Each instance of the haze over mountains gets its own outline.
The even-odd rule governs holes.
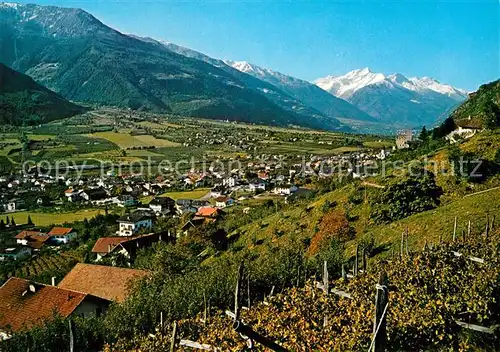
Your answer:
[[[312,83],[244,62],[225,61],[170,43],[123,34],[107,26],[83,10],[46,6],[0,3],[0,62],[30,76],[38,82],[70,100],[106,105],[161,111],[182,115],[285,126],[301,126],[319,129],[350,131],[353,125],[359,130],[376,131],[433,124],[467,97],[465,92],[427,78],[407,78],[399,74],[388,76],[373,73],[366,69],[353,71],[343,77],[327,77]]]

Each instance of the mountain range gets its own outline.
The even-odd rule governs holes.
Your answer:
[[[150,43],[154,43],[162,46],[178,54],[205,62],[218,68],[224,71],[243,83],[247,89],[250,89],[262,94],[268,99],[288,112],[301,115],[305,118],[312,117],[321,123],[322,128],[332,129],[338,129],[341,125],[337,118],[345,116],[349,116],[353,118],[365,116],[366,114],[343,100],[334,97],[330,99],[332,112],[329,114],[325,114],[314,106],[310,105],[298,98],[282,87],[269,82],[237,69],[222,60],[210,57],[194,50],[163,41],[158,41],[151,38],[143,38],[132,35],[130,36]],[[343,104],[352,108],[342,109]]]
[[[372,73],[366,69],[354,71],[342,77],[327,77],[312,83],[245,62],[225,61],[170,43],[121,33],[105,25],[90,14],[80,9],[6,3],[0,3],[0,62],[30,76],[35,80],[69,100],[96,104],[166,112],[181,115],[283,126],[301,126],[318,129],[349,131],[353,129],[375,131],[391,129],[403,125],[407,126],[431,125],[466,97],[465,92],[427,78],[408,79],[399,74],[388,76]]]
[[[243,121],[253,123],[287,126],[292,125],[333,130],[341,128],[340,122],[300,103],[278,89],[233,69],[229,73],[226,67],[220,68],[204,61],[179,54],[156,42],[125,35],[105,25],[84,10],[58,7],[1,3],[0,8],[0,62],[32,77],[38,82],[71,100],[98,104],[169,112],[181,115]]]
[[[429,77],[418,78],[416,77],[408,78],[399,73],[388,75],[373,72],[367,68],[352,71],[342,76],[329,76],[315,80],[315,84],[333,95],[346,100],[380,121],[387,124],[391,124],[396,127],[411,126],[433,125],[441,119],[447,116],[449,112],[455,108],[468,97],[467,92],[439,82]]]
[[[82,112],[86,109],[69,102],[54,92],[36,83],[31,77],[15,71],[0,63],[0,123],[4,124],[19,125],[31,125],[71,116]]]
[[[321,112],[328,116],[339,118],[351,118],[356,120],[371,121],[375,120],[370,116],[351,104],[326,92],[317,86],[309,82],[268,69],[243,61],[238,62],[227,60],[224,62],[240,71],[256,77],[277,87],[288,94]]]

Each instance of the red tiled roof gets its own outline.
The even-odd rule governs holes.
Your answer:
[[[132,269],[107,266],[78,263],[63,279],[58,286],[62,288],[84,292],[100,298],[118,302],[123,302],[128,295],[129,282],[143,277],[149,274],[145,271]]]
[[[66,235],[70,233],[73,229],[72,228],[56,227],[55,227],[51,229],[51,230],[48,234],[48,235],[53,236],[57,236]]]
[[[96,242],[92,249],[93,254],[94,253],[108,253],[109,251],[109,247],[111,244],[111,249],[112,249],[119,244],[125,241],[129,241],[129,238],[125,237],[118,237],[114,236],[116,237],[107,237],[99,238]]]
[[[204,208],[200,208],[196,214],[197,216],[208,217],[216,215],[218,213],[218,209],[216,208],[210,207],[206,207]]]
[[[0,329],[4,331],[12,331],[14,332],[32,327],[51,319],[57,314],[63,317],[68,317],[80,304],[87,296],[86,294],[56,287],[31,282],[23,279],[12,277],[0,288]],[[32,285],[35,287],[35,293],[31,292],[29,286]]]
[[[24,230],[17,234],[14,238],[17,239],[24,239],[27,237],[38,240],[44,240],[48,239],[48,235],[39,231],[34,231]]]

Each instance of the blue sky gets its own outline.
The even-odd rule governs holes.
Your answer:
[[[388,74],[398,72],[408,76],[428,76],[467,90],[475,90],[479,85],[500,77],[500,12],[498,0],[476,1],[329,1],[186,1],[82,0],[78,1],[50,0],[33,0],[24,2],[84,8],[106,24],[125,33],[131,33],[165,40],[197,50],[217,58],[247,61],[310,81],[330,74],[340,75],[357,68],[368,67],[374,71]]]

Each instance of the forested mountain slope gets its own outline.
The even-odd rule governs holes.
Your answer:
[[[6,66],[0,63],[0,123],[4,124],[21,125],[25,124],[29,125],[42,123],[71,116],[84,111],[84,109],[66,100],[54,92],[38,84],[28,76],[13,70]]]

